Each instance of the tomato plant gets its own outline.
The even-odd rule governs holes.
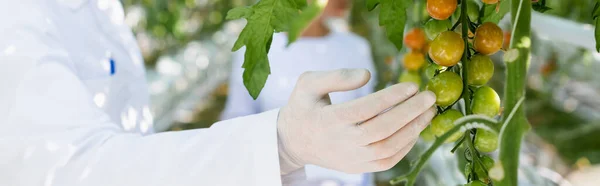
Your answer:
[[[525,96],[525,79],[529,60],[531,40],[530,35],[531,11],[533,7],[531,0],[482,0],[484,6],[469,0],[440,0],[427,0],[424,8],[431,19],[421,21],[415,24],[424,24],[424,30],[416,29],[404,34],[407,23],[407,10],[419,6],[410,6],[413,0],[366,0],[366,6],[369,11],[379,7],[379,24],[384,29],[389,40],[399,51],[403,51],[404,45],[413,50],[405,56],[403,71],[399,77],[399,82],[410,81],[423,85],[421,72],[429,79],[426,88],[436,94],[439,115],[432,121],[432,125],[420,134],[434,143],[418,158],[409,172],[390,181],[393,186],[405,181],[408,186],[414,185],[418,174],[434,151],[446,142],[456,141],[455,148],[465,147],[467,166],[464,171],[467,176],[467,185],[486,185],[515,186],[518,182],[519,148],[525,132],[529,130],[529,125],[525,119],[523,104]],[[322,9],[324,1],[286,0],[261,0],[252,6],[232,9],[227,15],[228,19],[246,18],[247,22],[233,48],[235,51],[245,45],[246,49],[244,65],[244,84],[254,98],[258,96],[270,72],[267,55],[274,32],[288,32],[290,44]],[[510,45],[503,47],[513,55],[505,60],[506,72],[505,87],[502,105],[505,111],[498,117],[500,98],[493,89],[485,85],[493,74],[493,64],[488,56],[501,50],[503,46],[504,33],[496,24],[510,11],[512,25]],[[484,154],[499,149],[499,159],[496,163]],[[488,169],[499,167],[496,176],[488,175]],[[600,9],[595,8],[595,18],[600,16]],[[420,29],[422,25],[411,25]],[[454,14],[453,21],[447,20]],[[427,44],[427,38],[434,40]],[[415,16],[422,16],[416,12]]]

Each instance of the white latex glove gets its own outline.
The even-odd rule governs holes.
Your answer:
[[[391,168],[405,156],[413,146],[422,130],[426,127],[435,114],[435,95],[428,91],[417,94],[418,86],[412,83],[404,83],[398,84],[364,97],[341,104],[331,105],[328,94],[332,92],[353,90],[361,87],[367,83],[370,78],[370,73],[363,69],[344,69],[335,71],[317,72],[307,72],[300,77],[287,105],[281,108],[278,121],[278,132],[280,144],[280,165],[283,176],[307,164],[312,164],[348,173],[359,173],[383,171]]]

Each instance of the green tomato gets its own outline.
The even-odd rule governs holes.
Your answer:
[[[420,133],[420,136],[424,141],[431,142],[435,140],[435,136],[431,130],[431,128],[432,127],[428,126]]]
[[[445,112],[434,117],[431,122],[431,131],[438,137],[443,135],[447,132],[454,127],[454,122],[458,119],[464,116],[463,115],[463,114],[457,110],[451,109],[445,111]],[[445,142],[448,143],[453,142],[457,140],[462,136],[462,132],[456,132],[448,138]]]
[[[500,106],[500,99],[498,95],[491,87],[487,86],[479,87],[475,92],[473,96],[472,103],[471,107],[473,114],[479,114],[484,115],[490,117],[494,117],[499,114]]]
[[[488,185],[480,181],[476,180],[474,181],[473,181],[469,183],[464,185],[465,186],[486,186]]]
[[[488,173],[491,168],[492,168],[494,164],[494,160],[490,157],[485,155],[481,157],[480,158],[485,167],[485,169],[480,165],[482,164],[476,163],[475,170],[475,172],[480,180],[486,182],[488,181],[490,175],[486,174],[486,170],[488,170]]]
[[[425,32],[427,36],[430,40],[434,40],[440,33],[450,30],[452,26],[452,24],[449,19],[443,20],[430,19],[430,20],[425,23],[424,28]]]
[[[468,64],[467,69],[467,81],[469,85],[473,85],[478,86],[484,85],[490,80],[494,73],[494,65],[490,57],[482,55],[474,55]]]
[[[463,83],[461,77],[455,73],[450,71],[446,71],[441,73],[436,76],[429,82],[426,89],[431,91],[437,96],[436,104],[442,107],[445,107],[450,105],[459,99],[462,93],[463,89]]]
[[[498,135],[495,133],[490,131],[482,130],[478,130],[476,134],[475,141],[475,148],[481,152],[487,153],[492,152],[496,150],[498,146]]]
[[[421,85],[421,77],[418,72],[414,71],[405,71],[407,70],[403,71],[398,80],[398,82],[402,83],[403,82],[412,82],[418,84],[416,85]]]
[[[473,22],[478,22],[479,17],[479,13],[480,7],[475,1],[471,0],[467,0],[467,4],[468,8],[467,11],[467,15],[470,21]],[[452,15],[454,19],[453,23],[456,23],[460,17],[461,12],[461,6],[458,6],[456,10],[453,15]]]
[[[425,74],[428,79],[432,79],[435,75],[436,71],[441,70],[445,67],[443,67],[438,65],[434,63],[432,63],[427,66],[425,70]]]

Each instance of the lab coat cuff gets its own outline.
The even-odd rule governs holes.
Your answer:
[[[256,127],[249,128],[253,134],[258,134],[253,140],[255,145],[254,158],[255,165],[259,171],[255,177],[257,185],[266,186],[270,186],[281,185],[282,183],[280,172],[278,149],[277,128],[277,122],[279,111],[279,109],[275,109],[252,116],[252,125]]]

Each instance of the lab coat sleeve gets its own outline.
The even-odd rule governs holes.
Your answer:
[[[281,184],[278,160],[276,122],[278,111],[274,110],[264,113],[221,122],[208,129],[162,133],[145,136],[135,133],[127,133],[109,119],[107,115],[93,105],[92,99],[76,76],[63,66],[56,63],[48,63],[38,66],[27,73],[16,92],[17,96],[7,123],[3,124],[0,140],[0,148],[4,152],[0,157],[0,185],[19,185],[23,186],[54,185],[72,186],[79,185],[109,185],[113,186],[148,185],[176,185],[180,186],[215,185],[244,185],[273,186]]]
[[[232,68],[230,77],[229,81],[228,96],[225,108],[221,116],[221,119],[227,119],[254,114],[259,112],[258,103],[250,96],[243,83],[243,70],[242,65],[244,61],[244,49],[241,49],[233,54],[232,61]]]
[[[146,136],[136,133],[126,132],[105,113],[93,103],[91,94],[77,75],[69,54],[60,41],[62,37],[52,23],[58,20],[45,14],[33,4],[23,7],[16,7],[21,3],[14,3],[15,6],[0,8],[8,15],[12,12],[17,16],[1,16],[0,24],[0,59],[3,71],[11,71],[14,76],[8,77],[0,74],[0,87],[9,87],[2,90],[0,107],[6,108],[6,116],[0,119],[0,185],[13,186],[144,186],[223,186],[236,185],[279,186],[281,182],[277,143],[276,121],[278,116],[277,110],[218,123],[208,129],[161,133]],[[26,17],[15,11],[23,11],[32,17]]]

